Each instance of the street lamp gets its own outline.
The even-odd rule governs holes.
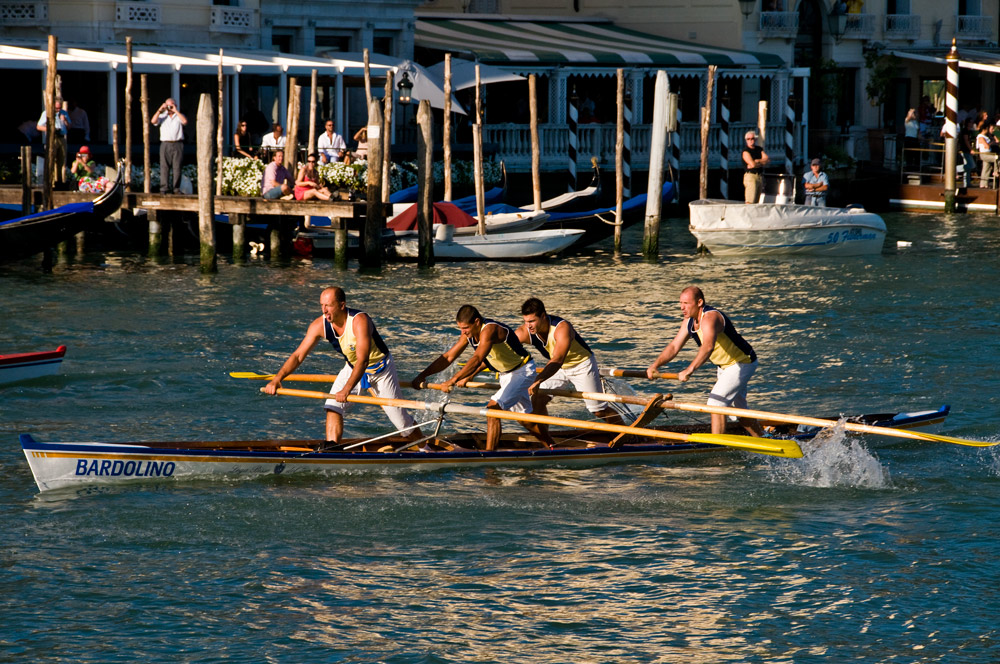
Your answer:
[[[402,76],[397,86],[399,93],[399,102],[402,104],[409,104],[411,101],[411,93],[413,88],[413,84],[410,79],[407,72],[403,72]]]
[[[833,4],[828,15],[828,24],[829,30],[835,41],[839,43],[846,30],[847,18],[847,4],[838,0]]]
[[[741,11],[745,19],[748,19],[753,12],[756,4],[756,0],[739,0]]]

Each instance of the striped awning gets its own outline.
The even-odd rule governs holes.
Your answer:
[[[773,54],[749,52],[675,40],[619,27],[608,21],[523,20],[518,18],[435,18],[424,14],[416,22],[415,41],[417,46],[456,53],[471,53],[481,62],[494,64],[509,63],[531,63],[544,65],[671,66],[783,66],[783,59]]]

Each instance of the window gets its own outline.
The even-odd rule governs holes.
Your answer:
[[[981,0],[959,0],[958,7],[958,15],[963,16],[980,16],[982,13]]]
[[[347,52],[351,51],[351,38],[349,35],[328,33],[317,31],[315,38],[315,47],[316,51],[324,51]]]

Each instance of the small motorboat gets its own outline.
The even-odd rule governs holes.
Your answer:
[[[9,383],[27,380],[58,373],[67,349],[65,345],[60,345],[56,350],[0,355],[0,383]]]
[[[866,211],[862,207],[833,208],[781,203],[745,204],[737,201],[703,199],[690,202],[690,231],[707,250],[716,255],[767,255],[780,254],[850,256],[877,254],[881,252],[886,233],[886,225],[880,216]]]
[[[616,206],[612,206],[577,212],[550,212],[548,220],[542,225],[543,230],[559,228],[566,229],[578,229],[586,231],[571,248],[575,250],[583,248],[613,235]],[[644,193],[630,198],[622,203],[622,225],[625,229],[643,219],[645,214],[647,195]],[[662,188],[661,199],[664,204],[673,200],[677,192],[672,182],[665,182]]]
[[[540,230],[525,232],[488,234],[484,235],[455,235],[449,238],[446,233],[436,233],[433,246],[435,260],[518,260],[535,259],[560,253],[577,241],[584,234],[583,230]],[[404,258],[417,258],[419,254],[418,238],[414,237],[397,238],[396,249],[397,255]]]

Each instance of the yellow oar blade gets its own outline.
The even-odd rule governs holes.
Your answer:
[[[336,380],[337,375],[325,374],[292,374],[285,377],[282,381],[291,382],[314,382],[331,383]],[[274,378],[275,374],[266,374],[255,372],[230,372],[230,377],[241,379],[270,380]]]
[[[907,430],[908,432],[925,439],[933,441],[975,447],[990,447],[1000,445],[1000,441],[989,442],[987,441],[978,441],[922,432],[916,431],[911,431]]]
[[[763,454],[788,458],[801,458],[804,454],[798,444],[792,440],[773,439],[727,434],[710,434],[696,433],[690,435],[689,440],[693,442],[705,443],[733,447]]]
[[[243,379],[248,379],[269,380],[275,377],[273,374],[264,374],[257,372],[230,372],[229,375],[234,378]]]

